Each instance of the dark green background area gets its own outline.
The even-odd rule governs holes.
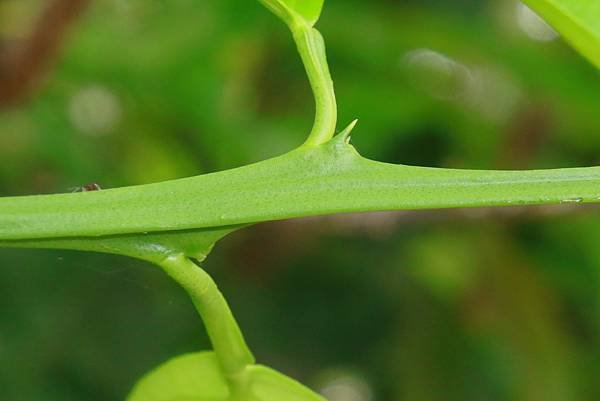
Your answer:
[[[578,205],[552,207],[376,213],[263,224],[239,232],[219,243],[205,264],[226,295],[258,359],[318,389],[351,376],[370,387],[374,400],[391,401],[596,401],[600,397],[600,209]],[[58,57],[24,102],[0,110],[0,196],[63,192],[92,181],[107,188],[153,182],[235,167],[283,153],[302,143],[312,124],[313,104],[306,78],[286,27],[253,0],[94,0],[70,30]],[[359,117],[352,141],[362,155],[389,162],[443,167],[516,169],[585,166],[600,163],[600,79],[597,71],[560,40],[541,42],[528,37],[517,25],[515,1],[386,1],[328,0],[319,27],[326,39],[340,110],[340,127]],[[10,401],[120,401],[140,375],[172,356],[210,347],[202,325],[184,293],[154,266],[126,258],[75,252],[0,250],[0,399]],[[18,43],[30,29],[44,2],[31,0],[0,0],[0,40]]]

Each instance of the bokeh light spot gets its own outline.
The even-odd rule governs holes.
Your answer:
[[[537,14],[523,3],[518,2],[516,6],[517,20],[519,26],[524,33],[532,39],[537,41],[546,42],[552,41],[558,38],[559,34]]]
[[[365,379],[353,373],[339,372],[335,374],[331,374],[328,378],[322,385],[319,392],[329,401],[369,401],[373,400],[373,393],[371,388]]]
[[[74,127],[78,129],[81,133],[92,136],[102,136],[111,133],[116,127],[120,121],[122,113],[120,102],[116,95],[108,89],[102,86],[97,85],[93,85],[81,89],[72,97],[69,108],[69,114],[70,120]]]

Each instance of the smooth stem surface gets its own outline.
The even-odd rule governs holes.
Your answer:
[[[337,120],[337,107],[333,83],[327,63],[325,46],[323,38],[319,32],[314,28],[303,24],[298,24],[291,27],[293,36],[300,54],[308,76],[315,99],[315,118],[313,127],[304,145],[307,146],[315,146],[326,142],[332,138],[335,132]]]
[[[202,269],[185,256],[180,254],[167,257],[159,264],[166,272],[188,292],[204,323],[215,352],[225,375],[230,381],[235,382],[237,377],[242,373],[247,366],[254,364],[254,358],[247,346],[240,330],[225,299],[210,276]]]

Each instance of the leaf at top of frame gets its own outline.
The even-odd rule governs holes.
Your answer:
[[[258,0],[263,4],[281,18],[288,24],[292,24],[300,19],[308,25],[313,26],[318,21],[324,4],[324,0]]]
[[[545,19],[569,42],[583,55],[600,68],[600,0],[523,0]]]

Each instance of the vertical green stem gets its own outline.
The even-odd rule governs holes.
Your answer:
[[[291,26],[292,33],[307,73],[315,99],[316,107],[314,124],[310,134],[304,145],[307,146],[316,146],[325,142],[332,138],[335,132],[337,120],[337,107],[334,88],[327,62],[325,44],[322,36],[316,29],[304,24],[298,23]]]
[[[182,254],[169,256],[158,264],[175,280],[184,287],[190,296],[204,323],[215,352],[226,377],[231,380],[243,372],[244,368],[254,363],[254,358],[248,347],[227,303],[223,296],[210,276],[202,269]]]

